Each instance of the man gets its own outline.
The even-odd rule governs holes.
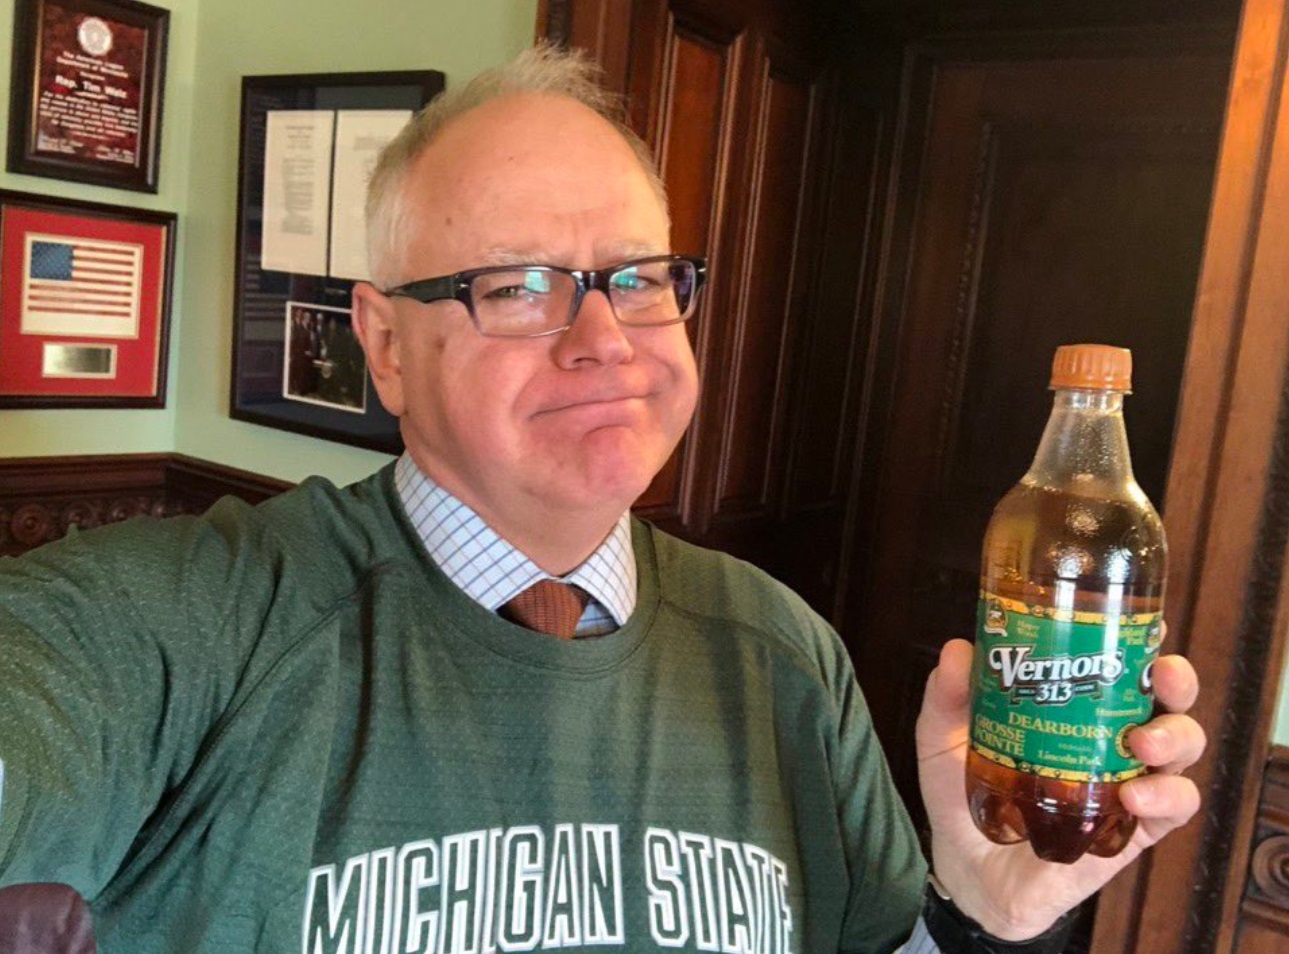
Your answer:
[[[704,274],[702,261],[671,255],[663,191],[637,140],[604,117],[604,99],[579,61],[537,50],[439,101],[389,146],[372,180],[368,220],[374,282],[354,289],[355,325],[382,403],[399,418],[408,454],[375,476],[343,491],[317,479],[255,510],[225,501],[203,519],[120,526],[47,547],[0,570],[0,753],[6,772],[0,815],[0,883],[62,879],[91,899],[103,950],[370,952],[525,950],[562,947],[778,952],[936,950],[920,917],[926,867],[894,791],[841,641],[800,600],[748,565],[679,543],[626,515],[676,445],[692,413],[698,386],[685,326]],[[1026,846],[995,847],[975,832],[962,795],[970,646],[950,642],[929,685],[917,736],[940,890],[925,895],[930,924],[943,951],[1058,950],[1061,916],[1198,807],[1194,786],[1176,773],[1199,757],[1204,736],[1184,711],[1197,691],[1193,671],[1179,658],[1160,659],[1154,678],[1165,714],[1131,737],[1134,750],[1158,771],[1128,786],[1123,798],[1143,823],[1125,855],[1061,866],[1038,862]]]

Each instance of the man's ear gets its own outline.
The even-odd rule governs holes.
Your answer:
[[[398,319],[393,301],[366,282],[357,282],[352,289],[353,327],[366,355],[367,365],[383,405],[392,416],[401,417],[406,406],[402,380]]]

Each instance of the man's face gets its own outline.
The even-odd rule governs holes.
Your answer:
[[[571,329],[539,338],[495,338],[478,335],[463,304],[392,298],[392,353],[398,372],[378,382],[385,405],[399,417],[406,446],[422,470],[477,511],[499,531],[573,513],[618,514],[636,499],[668,458],[692,416],[697,390],[695,364],[684,326],[629,327],[618,324],[604,295],[587,294]],[[404,192],[408,215],[399,281],[411,281],[494,264],[535,263],[591,270],[670,250],[666,215],[629,146],[608,123],[580,104],[564,97],[521,95],[487,103],[452,122],[410,169]]]

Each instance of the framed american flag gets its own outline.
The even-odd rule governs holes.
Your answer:
[[[0,190],[0,408],[73,407],[157,408],[165,405],[167,354],[176,216],[172,213],[129,208]]]

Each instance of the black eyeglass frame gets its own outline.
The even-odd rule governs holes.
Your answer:
[[[661,255],[629,260],[603,269],[581,270],[541,264],[498,265],[465,270],[450,275],[413,281],[384,291],[387,297],[404,297],[426,304],[446,300],[457,300],[465,306],[478,333],[489,337],[540,337],[562,332],[573,325],[586,294],[592,290],[602,292],[609,301],[619,324],[640,327],[661,327],[686,321],[694,313],[699,293],[707,280],[707,261],[704,257],[687,255]],[[475,312],[471,286],[477,277],[511,271],[542,271],[568,275],[575,280],[575,292],[567,318],[561,326],[532,334],[508,335],[484,332]],[[612,302],[610,278],[626,269],[656,263],[688,263],[694,270],[693,302],[686,315],[664,322],[633,322],[623,320]]]

